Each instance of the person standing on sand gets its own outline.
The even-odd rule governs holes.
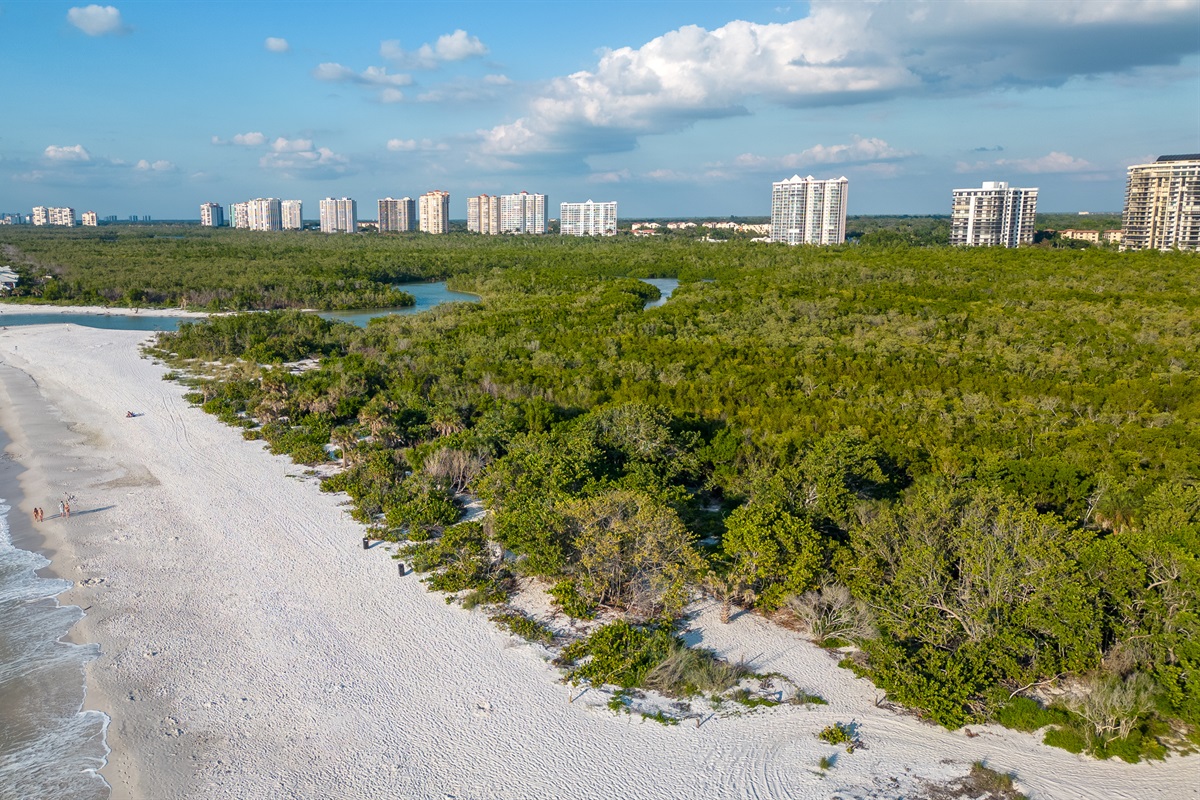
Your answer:
[[[62,500],[59,501],[60,513],[60,517],[65,517],[65,502]]]
[[[70,503],[67,499],[64,503],[64,516],[69,519],[70,516]]]

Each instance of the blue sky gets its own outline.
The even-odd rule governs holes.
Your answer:
[[[850,178],[849,213],[948,213],[950,189],[995,179],[1040,188],[1040,210],[1120,210],[1126,166],[1169,153],[1200,152],[1200,0],[979,0],[708,2],[323,2],[121,2],[97,5],[0,1],[0,213],[56,204],[125,217],[198,218],[198,204],[268,196],[301,199],[311,219],[322,196],[354,196],[362,218],[373,218],[376,198],[447,189],[453,218],[464,218],[467,195],[526,191],[547,193],[549,201],[618,200],[621,217],[767,214],[771,182],[793,174]]]

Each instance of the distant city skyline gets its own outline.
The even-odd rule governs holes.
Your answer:
[[[1039,206],[1046,211],[1116,211],[1122,207],[1127,167],[1170,153],[1199,152],[1200,0],[1018,0],[967,2],[653,2],[613,6],[616,13],[589,16],[587,26],[540,3],[343,4],[336,15],[314,2],[252,3],[230,8],[140,1],[111,5],[11,3],[0,5],[5,118],[13,122],[0,132],[0,212],[30,213],[34,206],[94,209],[101,218],[197,219],[200,205],[216,198],[301,198],[312,210],[323,197],[415,198],[436,187],[450,191],[452,219],[467,218],[466,198],[537,191],[556,204],[600,195],[618,201],[624,218],[769,216],[772,183],[796,174],[852,181],[847,214],[949,214],[951,189],[994,181],[1040,187]],[[202,79],[219,41],[224,80]],[[67,79],[35,80],[38,64]]]

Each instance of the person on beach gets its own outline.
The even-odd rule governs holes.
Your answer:
[[[59,501],[60,513],[60,517],[65,517],[65,502],[62,500]]]
[[[36,507],[33,509],[32,516],[34,523],[38,522],[38,510]]]
[[[64,516],[69,519],[70,516],[70,504],[69,500],[64,502]]]

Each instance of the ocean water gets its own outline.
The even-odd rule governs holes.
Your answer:
[[[72,585],[68,580],[40,578],[35,571],[49,564],[43,556],[14,547],[10,533],[10,506],[0,497],[0,799],[39,800],[43,798],[100,799],[109,797],[109,787],[98,773],[109,751],[104,742],[108,716],[96,711],[82,712],[85,665],[100,653],[97,645],[80,645],[59,641],[84,614],[77,606],[60,606],[54,597]]]

